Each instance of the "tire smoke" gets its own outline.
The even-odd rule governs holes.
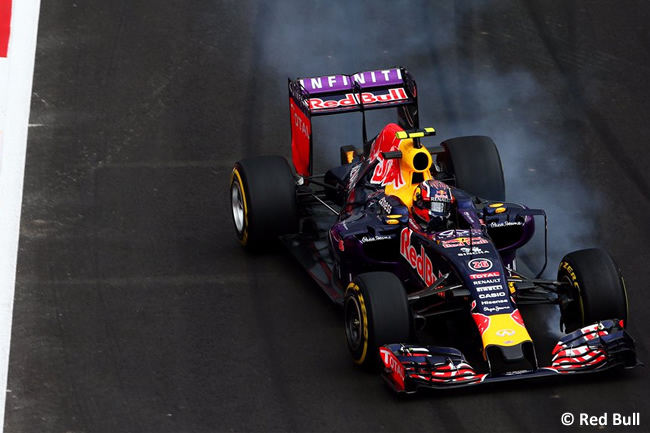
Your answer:
[[[340,73],[402,65],[412,73],[417,81],[421,126],[435,126],[439,136],[428,142],[436,145],[447,138],[464,135],[489,135],[496,142],[503,162],[508,200],[546,210],[549,221],[549,262],[545,276],[554,278],[557,265],[565,253],[597,244],[595,224],[591,219],[601,205],[597,190],[582,182],[573,162],[584,143],[574,124],[555,124],[559,112],[568,111],[558,96],[562,91],[552,77],[541,76],[516,62],[517,53],[508,51],[514,35],[499,33],[499,27],[483,18],[480,11],[489,6],[493,18],[495,8],[504,7],[491,0],[444,3],[437,6],[425,1],[410,1],[341,3],[318,0],[296,6],[290,2],[284,2],[260,12],[266,14],[256,21],[265,24],[259,30],[261,64],[273,71],[274,82],[282,83],[266,91],[266,97],[278,103],[286,100],[285,76],[291,78]],[[315,159],[319,170],[338,163],[338,146],[361,143],[361,117],[357,114],[314,119]],[[538,235],[524,255],[534,257],[530,266],[537,269],[541,266],[543,223],[538,220]],[[393,112],[373,114],[368,115],[368,135],[373,137],[386,122],[395,120]],[[276,113],[281,124],[283,118]]]

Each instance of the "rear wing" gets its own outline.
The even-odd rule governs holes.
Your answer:
[[[365,71],[349,75],[335,75],[301,78],[294,80],[289,79],[289,90],[293,163],[298,174],[302,176],[310,176],[313,167],[312,154],[313,142],[312,138],[311,117],[351,112],[361,112],[363,116],[363,142],[367,141],[365,122],[365,111],[396,107],[398,116],[398,123],[404,129],[414,129],[419,127],[416,83],[410,73],[402,66],[388,69]]]

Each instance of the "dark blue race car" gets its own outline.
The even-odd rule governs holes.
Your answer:
[[[234,165],[230,188],[235,231],[245,249],[262,250],[281,240],[334,302],[343,306],[348,347],[355,363],[371,369],[378,368],[395,391],[410,393],[421,387],[445,388],[521,378],[600,371],[616,366],[633,367],[638,364],[633,340],[626,331],[628,314],[626,289],[618,267],[608,253],[597,248],[568,253],[559,264],[556,280],[541,279],[546,263],[545,253],[541,271],[533,273],[517,264],[517,251],[534,237],[536,224],[544,223],[544,244],[547,244],[545,211],[506,201],[502,165],[496,145],[488,136],[468,136],[449,139],[436,146],[423,145],[436,130],[419,126],[416,81],[403,67],[354,73],[289,80],[293,170],[282,156],[268,156],[244,159]],[[320,175],[314,175],[312,119],[319,116],[361,111],[363,121],[361,146],[340,146],[341,164]],[[531,332],[535,324],[555,316],[539,317],[539,311],[520,312],[532,304],[559,311],[557,327],[563,333],[548,346],[549,335]],[[366,138],[366,111],[389,108],[397,111],[396,123],[387,124],[374,138]]]

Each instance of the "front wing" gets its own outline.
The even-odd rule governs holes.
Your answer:
[[[394,344],[385,345],[380,348],[380,356],[385,367],[382,376],[393,389],[400,393],[415,393],[420,387],[431,388],[452,388],[500,381],[602,371],[617,366],[631,368],[641,364],[636,357],[634,340],[621,325],[618,320],[606,320],[575,331],[562,338],[553,349],[551,365],[530,370],[509,371],[504,373],[478,373],[466,360],[462,353],[456,349],[443,347]]]

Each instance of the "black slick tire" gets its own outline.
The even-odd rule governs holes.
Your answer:
[[[381,365],[379,354],[379,349],[383,344],[402,343],[406,344],[411,337],[412,324],[411,311],[402,282],[394,274],[387,272],[373,272],[358,275],[348,287],[345,294],[344,309],[346,338],[351,355],[355,363],[368,370],[375,371],[379,369]]]
[[[298,232],[298,214],[296,198],[296,188],[293,173],[286,159],[280,156],[262,156],[240,160],[234,165],[230,182],[230,197],[234,227],[238,238],[243,246],[251,250],[256,250],[265,246],[277,236]]]
[[[610,255],[602,249],[586,249],[567,254],[562,260],[558,269],[557,280],[563,284],[558,288],[561,315],[565,330],[569,332],[602,320],[618,319],[623,321],[624,326],[627,326],[628,314],[628,301],[626,289],[620,270]]]

